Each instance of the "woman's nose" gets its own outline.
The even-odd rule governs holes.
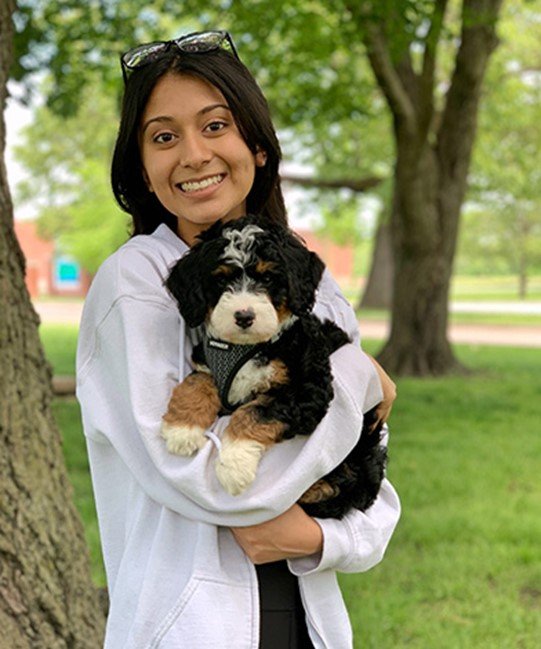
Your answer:
[[[187,167],[196,169],[200,168],[209,162],[212,158],[212,154],[204,138],[194,134],[195,135],[186,136],[182,143],[180,155],[180,163],[183,167]]]

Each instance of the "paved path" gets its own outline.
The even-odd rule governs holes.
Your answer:
[[[540,315],[540,326],[541,324],[541,302],[526,301],[522,302],[481,301],[456,301],[451,303],[450,307],[450,311],[457,313],[473,313],[496,314],[515,314],[536,315]]]
[[[528,325],[481,325],[464,323],[451,325],[449,334],[452,342],[459,343],[514,346],[527,347],[541,347],[541,317],[539,327]],[[34,303],[35,307],[44,323],[56,323],[79,324],[82,310],[82,302],[74,301],[42,301]],[[367,320],[361,320],[361,330],[363,338],[386,339],[388,332],[388,323],[384,321]],[[524,307],[532,307],[537,303],[526,303]],[[479,302],[473,305],[483,306]]]
[[[496,345],[537,348],[541,346],[541,327],[513,325],[480,325],[463,323],[450,325],[449,336],[451,342],[456,343],[487,345]],[[360,323],[362,336],[367,339],[373,338],[379,340],[384,340],[388,336],[389,327],[388,322],[367,320]]]
[[[83,301],[50,301],[34,301],[33,305],[43,323],[52,324],[79,324],[81,317],[83,305]]]

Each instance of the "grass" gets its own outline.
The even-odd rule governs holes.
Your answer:
[[[386,649],[535,649],[541,635],[541,563],[538,544],[541,537],[541,475],[539,471],[541,404],[541,350],[461,346],[456,351],[473,372],[471,376],[436,379],[400,379],[399,398],[393,410],[389,476],[400,494],[404,514],[383,562],[367,574],[339,576],[355,631],[356,647]],[[97,584],[104,583],[92,497],[77,403],[72,400],[56,401],[54,411],[63,434],[66,459],[76,495],[76,503],[84,521],[92,556],[93,574]],[[59,331],[43,329],[44,344],[55,367],[68,359],[67,344],[53,342]],[[374,353],[377,344],[367,340],[365,346]]]
[[[56,399],[53,405],[53,412],[58,426],[62,434],[64,456],[69,475],[74,491],[75,504],[83,521],[86,541],[90,551],[90,561],[93,580],[99,586],[105,586],[105,577],[99,539],[99,534],[85,443],[82,429],[79,405],[74,398]]]
[[[451,312],[449,315],[449,320],[451,324],[463,324],[497,326],[505,325],[508,326],[541,326],[541,316],[538,314],[509,314],[473,313]],[[361,331],[363,321],[375,320],[387,321],[390,317],[389,311],[380,309],[363,309],[356,311],[361,324]]]
[[[40,336],[48,359],[52,366],[56,375],[73,375],[75,372],[75,360],[78,329],[77,325],[43,324],[40,327]]]
[[[518,279],[513,276],[467,276],[455,275],[452,280],[451,295],[453,300],[469,300],[520,301],[518,295]],[[527,288],[527,294],[526,301],[541,300],[541,276],[536,275],[529,278]]]
[[[541,629],[541,564],[538,545],[541,537],[541,479],[539,471],[541,405],[539,401],[541,350],[459,347],[459,356],[476,372],[471,377],[422,380],[399,380],[399,398],[393,411],[390,476],[400,494],[404,512],[384,562],[365,575],[343,575],[341,579],[359,647],[398,648],[493,649],[537,647]]]

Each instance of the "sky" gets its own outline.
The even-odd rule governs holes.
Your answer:
[[[4,116],[6,127],[6,162],[8,181],[13,196],[15,184],[25,177],[23,169],[15,162],[13,154],[13,148],[19,140],[19,133],[22,128],[31,121],[32,115],[32,111],[13,98],[9,98]],[[17,209],[16,217],[21,219],[33,217],[33,209],[27,206]],[[13,85],[9,83],[8,88],[13,90]]]

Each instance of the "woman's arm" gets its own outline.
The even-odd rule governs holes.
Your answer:
[[[324,540],[322,527],[314,519],[307,515],[299,505],[295,504],[279,516],[269,521],[257,525],[230,528],[237,541],[249,558],[255,564],[262,564],[287,559],[302,558],[308,556],[320,555]]]
[[[371,426],[371,430],[376,429],[379,425],[387,422],[389,418],[393,404],[397,396],[397,392],[396,385],[374,357],[367,354],[367,356],[373,364],[377,372],[382,387],[383,395],[382,401],[378,405],[376,408],[376,418]]]

